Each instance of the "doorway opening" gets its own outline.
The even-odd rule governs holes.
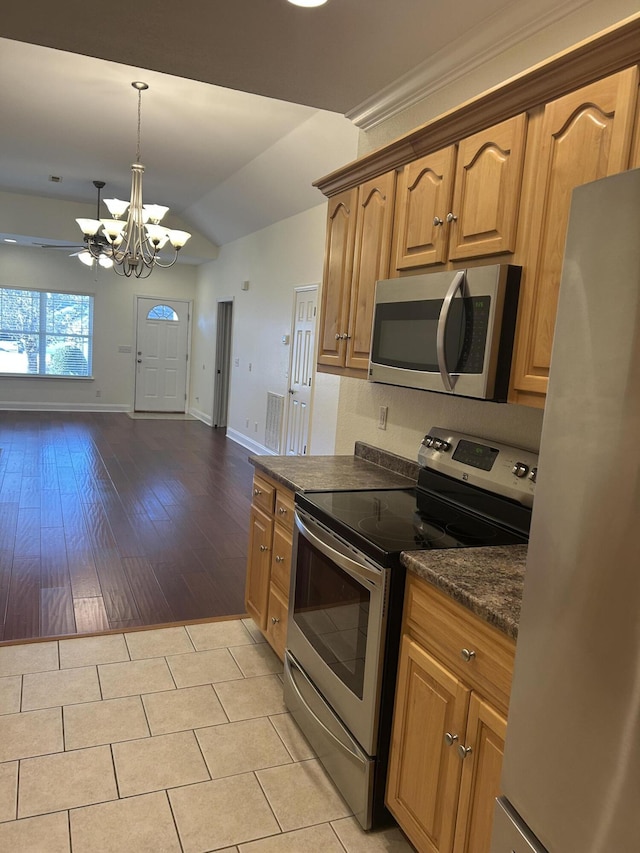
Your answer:
[[[231,349],[233,314],[233,301],[218,301],[217,309],[216,351],[213,417],[213,428],[226,428],[227,424],[230,383]]]

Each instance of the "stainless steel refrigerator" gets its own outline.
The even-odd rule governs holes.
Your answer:
[[[573,191],[542,436],[502,778],[503,797],[497,803],[491,853],[638,853],[640,849],[640,168],[585,185]]]

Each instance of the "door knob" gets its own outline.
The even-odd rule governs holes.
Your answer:
[[[142,363],[142,359],[138,358],[137,361],[137,363]]]

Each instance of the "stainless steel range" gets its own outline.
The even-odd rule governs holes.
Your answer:
[[[384,796],[404,590],[405,570],[399,557],[403,551],[527,543],[537,466],[536,454],[434,426],[424,438],[417,457],[421,467],[417,487],[409,489],[320,492],[296,495],[294,547],[285,666],[285,703],[365,830],[392,821],[384,805]]]

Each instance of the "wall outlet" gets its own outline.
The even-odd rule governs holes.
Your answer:
[[[249,428],[249,419],[247,418],[245,422],[246,429],[247,428]]]
[[[254,431],[257,432],[258,430],[258,422],[254,422]]]
[[[240,365],[240,360],[239,358],[235,358],[234,361],[234,365],[235,367],[239,367]]]
[[[379,410],[378,429],[385,430],[387,426],[387,422],[388,406],[380,406]]]
[[[96,397],[101,397],[101,390],[96,390]]]

